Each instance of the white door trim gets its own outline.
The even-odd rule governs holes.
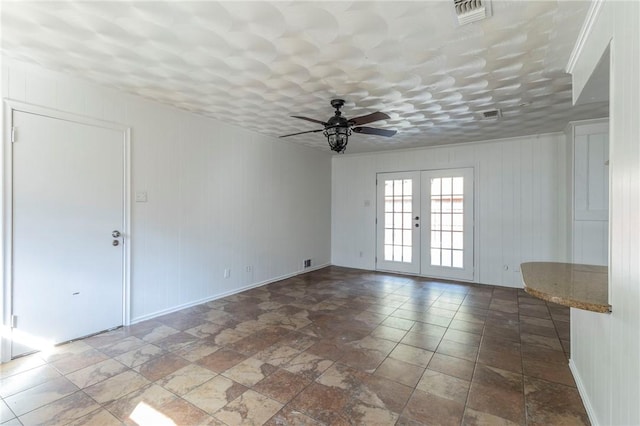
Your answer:
[[[12,161],[13,155],[12,137],[13,113],[19,111],[92,126],[116,130],[122,132],[124,150],[123,155],[124,162],[123,215],[124,220],[123,229],[123,301],[123,316],[122,321],[125,326],[130,324],[130,275],[131,247],[130,220],[131,216],[130,189],[131,184],[130,143],[130,127],[122,124],[104,121],[91,117],[78,115],[62,111],[8,99],[3,99],[3,128],[4,142],[0,154],[0,174],[2,178],[3,197],[0,201],[1,205],[2,226],[0,233],[3,242],[0,248],[2,260],[2,282],[0,310],[0,362],[9,361],[11,356],[11,340],[12,288],[13,240],[12,236],[13,222],[13,165]],[[16,129],[16,136],[19,141],[19,129]]]

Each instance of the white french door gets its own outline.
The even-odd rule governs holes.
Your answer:
[[[400,173],[384,173],[378,174],[377,183],[378,199],[377,206],[378,210],[377,219],[377,265],[378,269],[417,274],[420,272],[420,230],[419,226],[420,198],[420,172],[404,172]]]
[[[421,199],[424,200],[422,209],[425,220],[421,235],[422,245],[421,274],[431,276],[455,279],[472,280],[474,275],[473,262],[473,226],[474,222],[473,211],[473,169],[455,169],[424,171],[421,175]]]
[[[376,265],[377,269],[451,279],[472,280],[474,276],[473,227],[474,221],[473,210],[473,169],[467,168],[377,174],[378,195],[377,200],[378,211],[377,220],[377,252]]]

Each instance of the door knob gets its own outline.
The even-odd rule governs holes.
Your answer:
[[[120,244],[119,240],[113,240],[112,245],[114,246],[118,246]]]
[[[415,216],[415,219],[413,220],[419,220],[419,216]]]
[[[117,238],[121,236],[121,234],[118,230],[114,230],[113,232],[112,230],[112,236],[113,238]]]

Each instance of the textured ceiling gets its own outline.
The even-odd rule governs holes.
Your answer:
[[[370,125],[399,131],[393,138],[353,134],[346,152],[360,152],[485,140],[562,130],[568,121],[607,116],[607,103],[571,106],[571,77],[563,72],[589,6],[587,1],[492,1],[493,16],[483,21],[458,27],[452,0],[447,1],[265,2],[90,2],[80,1],[2,2],[2,51],[5,56],[67,72],[79,77],[272,136],[317,129],[315,124],[289,117],[298,114],[326,121],[333,113],[329,100],[338,96],[348,101],[343,111],[347,118],[382,110],[392,118]],[[319,133],[290,137],[289,141],[328,150],[325,138]],[[501,107],[504,116],[497,120],[483,120],[480,112]]]

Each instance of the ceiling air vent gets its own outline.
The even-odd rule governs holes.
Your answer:
[[[494,110],[489,110],[481,112],[483,119],[496,119],[502,117],[502,111],[499,109],[492,109]]]
[[[490,0],[454,0],[455,11],[457,16],[459,25],[462,25],[484,19],[490,16]]]

